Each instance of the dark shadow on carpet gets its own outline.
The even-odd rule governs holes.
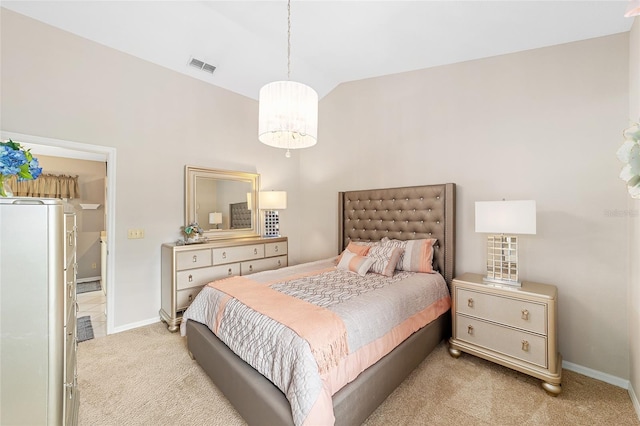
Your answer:
[[[76,284],[76,294],[80,294],[94,291],[98,291],[101,290],[101,285],[99,280],[96,281],[86,282]]]
[[[77,319],[77,342],[81,342],[95,338],[94,335],[92,326],[90,316],[83,316],[78,318]]]

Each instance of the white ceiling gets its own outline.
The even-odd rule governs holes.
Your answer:
[[[615,0],[593,1],[480,1],[351,1],[293,0],[291,7],[292,37],[291,79],[312,86],[322,98],[340,83],[553,45],[629,31],[633,19],[622,17],[628,2]],[[4,7],[132,55],[255,99],[261,86],[271,81],[287,79],[287,1],[237,1],[1,1]],[[215,74],[208,74],[187,65],[191,56],[217,66]]]

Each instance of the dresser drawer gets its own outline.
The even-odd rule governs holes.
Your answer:
[[[288,251],[287,242],[276,242],[272,243],[265,243],[265,257],[269,257],[285,255],[289,252]]]
[[[211,253],[211,249],[202,249],[204,250],[199,250],[184,252],[178,252],[176,255],[176,269],[181,270],[204,267],[212,265]]]
[[[186,309],[201,290],[204,287],[202,286],[198,287],[193,287],[188,289],[182,290],[176,292],[176,311],[182,311]]]
[[[268,270],[276,269],[287,266],[287,256],[277,256],[268,258],[255,260],[251,261],[242,262],[240,267],[242,275],[248,275],[254,273],[263,271]]]
[[[495,351],[511,357],[515,358],[546,368],[548,367],[547,360],[547,342],[546,338],[541,336],[479,320],[462,315],[456,313],[456,339],[463,341]]]
[[[510,326],[515,327],[545,335],[547,334],[547,318],[546,305],[523,300],[496,295],[476,292],[461,288],[456,288],[457,292],[456,297],[456,312]]]
[[[256,259],[260,259],[264,257],[265,249],[264,244],[253,244],[255,245],[237,246],[233,247],[212,249],[213,255],[213,264],[217,265],[242,261]]]
[[[234,264],[187,270],[181,271],[176,273],[176,289],[179,290],[206,285],[210,282],[218,279],[240,274],[240,264]]]

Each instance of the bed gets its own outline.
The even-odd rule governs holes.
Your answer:
[[[384,238],[401,241],[435,239],[433,250],[433,267],[449,286],[453,277],[455,264],[455,183],[409,187],[343,192],[339,193],[339,218],[338,253],[352,242],[364,243],[380,241]],[[240,358],[204,324],[192,319],[184,321],[183,330],[186,334],[189,351],[247,422],[258,425],[295,425],[292,413],[292,405],[282,392],[269,380]],[[450,335],[450,313],[442,312],[432,322],[421,328],[335,393],[330,400],[337,425],[350,425],[361,424],[431,351],[437,344]]]

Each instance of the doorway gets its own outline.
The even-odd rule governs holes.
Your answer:
[[[114,263],[116,252],[114,243],[115,227],[115,210],[116,198],[115,194],[116,170],[116,152],[115,148],[22,134],[10,132],[0,131],[0,137],[4,140],[11,139],[30,149],[34,156],[42,155],[72,159],[97,161],[105,164],[106,175],[104,181],[105,200],[104,211],[105,218],[104,223],[104,233],[100,237],[104,237],[105,251],[105,273],[104,286],[108,289],[106,293],[106,334],[113,334],[114,328],[115,294],[117,290],[115,283],[115,268]],[[97,273],[102,278],[102,274],[98,269],[96,264]]]

